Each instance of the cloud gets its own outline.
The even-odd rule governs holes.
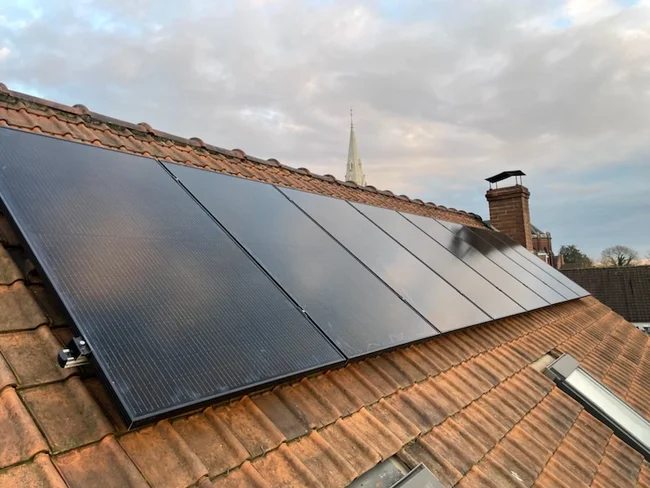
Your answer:
[[[361,155],[369,184],[486,215],[483,178],[506,169],[523,169],[535,199],[531,203],[534,217],[546,221],[534,211],[549,194],[581,206],[589,189],[602,188],[597,198],[605,199],[613,193],[608,185],[586,183],[574,193],[562,188],[565,178],[585,178],[592,172],[648,160],[650,150],[650,3],[597,0],[490,0],[382,1],[351,2],[342,0],[187,2],[106,0],[11,3],[0,9],[2,17],[0,40],[12,54],[3,61],[3,82],[68,104],[83,103],[93,110],[189,137],[194,135],[219,146],[241,148],[250,154],[342,177],[345,168],[349,106],[353,105]],[[630,238],[645,241],[650,249],[650,231]],[[560,226],[556,215],[545,230]],[[573,238],[574,234],[561,230],[558,238]],[[571,224],[580,230],[579,219]]]
[[[0,62],[2,62],[6,60],[10,55],[11,54],[11,50],[8,47],[4,46],[0,48]]]

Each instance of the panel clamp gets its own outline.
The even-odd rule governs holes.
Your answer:
[[[86,364],[89,362],[88,356],[90,355],[91,351],[86,341],[81,337],[74,337],[67,345],[67,346],[58,353],[58,363],[61,368],[70,368]]]

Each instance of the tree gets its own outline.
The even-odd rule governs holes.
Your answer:
[[[614,245],[603,250],[601,257],[602,264],[606,266],[633,266],[638,257],[638,252],[629,247],[621,245]]]
[[[590,267],[592,263],[591,259],[585,254],[576,246],[572,244],[572,245],[561,246],[558,254],[563,255],[564,263],[569,264],[575,264],[580,265],[584,267]]]

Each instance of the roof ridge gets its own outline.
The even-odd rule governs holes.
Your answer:
[[[155,129],[150,124],[143,122],[136,124],[111,117],[91,111],[84,104],[77,104],[70,106],[17,91],[9,90],[6,85],[0,82],[0,100],[5,97],[46,107],[53,110],[75,115],[88,122],[93,121],[125,129],[137,131],[151,136],[155,139],[168,140],[197,149],[201,148],[209,152],[251,163],[280,168],[285,170],[312,178],[371,193],[378,194],[411,203],[469,217],[481,223],[483,222],[482,218],[474,213],[429,202],[425,202],[418,198],[411,198],[406,195],[397,195],[389,190],[380,190],[371,185],[360,186],[355,183],[340,180],[330,174],[321,175],[314,173],[303,167],[296,168],[282,163],[275,158],[263,159],[249,155],[244,151],[237,148],[230,150],[205,143],[201,138],[195,137],[185,138]]]

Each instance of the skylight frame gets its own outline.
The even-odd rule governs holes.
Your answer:
[[[563,354],[549,365],[546,370],[548,375],[554,380],[558,387],[585,407],[587,411],[606,425],[622,440],[643,455],[646,460],[650,462],[650,422],[604,384],[595,378],[580,366],[577,360],[568,354]],[[636,429],[632,429],[633,425]]]

